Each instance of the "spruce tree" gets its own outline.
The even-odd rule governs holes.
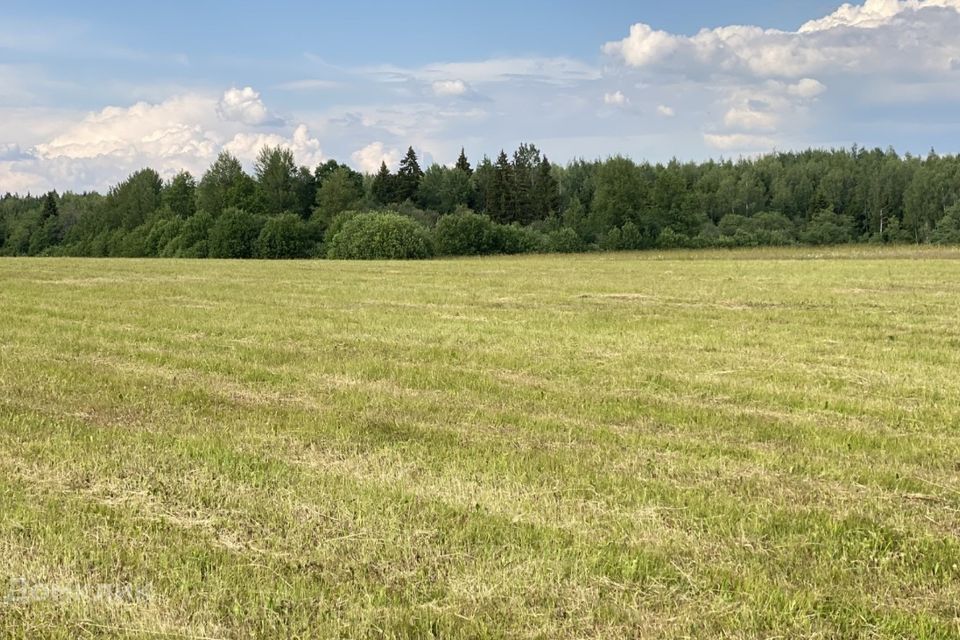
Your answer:
[[[395,185],[396,185],[395,196],[397,201],[402,202],[415,199],[420,181],[424,175],[419,165],[416,154],[411,146],[400,163]]]
[[[373,180],[371,188],[373,197],[378,204],[384,205],[394,201],[394,188],[395,176],[389,170],[384,160],[379,170]]]
[[[486,201],[486,211],[491,218],[500,223],[509,223],[516,220],[514,191],[513,168],[505,152],[501,150],[494,167],[493,175],[489,185]]]
[[[535,170],[534,181],[533,197],[534,209],[537,219],[546,219],[554,216],[558,213],[560,196],[559,185],[553,174],[551,165],[547,158],[543,157]]]
[[[49,219],[56,218],[58,214],[57,195],[55,191],[52,191],[47,193],[44,199],[43,209],[42,211],[41,220],[45,221]]]
[[[533,145],[524,144],[520,145],[513,157],[513,170],[512,175],[514,216],[515,222],[528,223],[537,217],[536,205],[533,192],[534,180],[534,172],[540,161],[540,154],[538,149]]]
[[[465,172],[468,176],[473,174],[472,168],[465,154],[464,148],[462,147],[459,157],[456,163],[455,168]]]

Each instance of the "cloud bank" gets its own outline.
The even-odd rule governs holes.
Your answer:
[[[268,111],[255,90],[246,87],[229,89],[219,96],[192,94],[177,96],[156,104],[140,102],[128,107],[109,107],[84,116],[47,141],[25,150],[16,145],[0,145],[0,187],[6,191],[40,191],[53,188],[82,190],[92,188],[103,190],[127,173],[149,165],[167,177],[185,169],[200,175],[223,150],[230,151],[249,166],[264,145],[289,147],[303,164],[314,165],[324,158],[319,140],[312,137],[306,124],[288,125]]]

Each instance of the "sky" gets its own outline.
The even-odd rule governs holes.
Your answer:
[[[290,147],[300,163],[311,166],[331,158],[373,173],[383,160],[393,167],[411,145],[424,163],[453,164],[462,146],[473,161],[532,141],[554,162],[619,155],[656,162],[744,156],[811,147],[889,147],[916,154],[960,152],[960,0],[868,0],[844,5],[828,0],[525,1],[324,3],[299,1],[130,3],[104,0],[97,3],[5,0],[0,7],[0,193],[105,189],[145,165],[168,177],[185,168],[199,177],[221,151],[229,151],[250,167],[263,145]]]

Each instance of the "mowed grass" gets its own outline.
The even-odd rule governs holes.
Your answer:
[[[7,259],[0,263],[0,638],[252,637],[625,638],[725,637],[948,638],[960,636],[960,251],[907,249],[796,250],[532,257],[390,263]],[[103,597],[102,584],[137,586],[150,597]],[[38,598],[11,597],[22,578]]]

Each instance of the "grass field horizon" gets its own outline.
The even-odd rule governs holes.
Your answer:
[[[563,638],[686,637],[954,638],[960,626],[960,248],[844,247],[530,256],[402,262],[254,261],[21,258],[0,261],[0,638],[493,637]]]

